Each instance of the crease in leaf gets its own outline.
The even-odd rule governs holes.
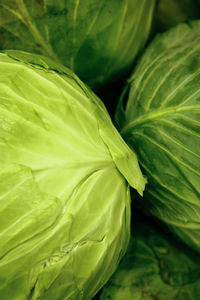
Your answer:
[[[11,50],[0,54],[0,145],[0,203],[0,282],[0,298],[5,300],[16,299],[44,300],[69,299],[91,299],[111,276],[125,252],[129,241],[130,233],[130,185],[142,195],[146,181],[141,172],[136,155],[126,144],[114,126],[102,102],[66,67],[59,65],[47,58],[19,51]]]

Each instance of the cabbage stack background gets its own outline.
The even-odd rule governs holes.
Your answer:
[[[18,49],[41,54],[50,57],[56,61],[60,62],[69,67],[83,80],[93,87],[98,87],[107,82],[118,79],[125,75],[132,65],[134,59],[144,46],[148,38],[151,29],[152,17],[156,0],[68,0],[51,1],[53,0],[1,0],[0,5],[0,49]]]

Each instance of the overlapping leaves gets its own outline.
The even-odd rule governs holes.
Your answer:
[[[181,24],[168,32],[156,37],[145,53],[130,80],[131,87],[125,113],[121,119],[121,133],[125,139],[137,152],[143,169],[149,180],[145,196],[146,200],[140,203],[143,209],[159,218],[170,226],[174,232],[180,236],[186,243],[199,251],[200,247],[200,153],[200,92],[199,88],[200,76],[200,39],[199,35],[200,25],[199,20],[186,24]]]

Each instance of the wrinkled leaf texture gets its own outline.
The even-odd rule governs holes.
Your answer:
[[[127,253],[121,262],[117,270],[107,284],[103,289],[99,300],[155,300],[193,300],[198,299],[200,292],[200,257],[195,254],[190,248],[186,247],[175,239],[167,232],[160,230],[158,225],[151,222],[145,217],[141,218],[135,218],[132,230],[134,234],[131,239]]]
[[[64,300],[90,299],[105,283],[116,268],[127,247],[130,229],[130,206],[129,183],[142,193],[145,183],[138,164],[136,156],[124,142],[113,125],[103,104],[69,69],[59,66],[47,58],[17,51],[9,51],[0,55],[0,204],[0,298],[5,300],[16,299],[43,299]]]
[[[77,75],[91,86],[97,87],[108,80],[122,76],[130,67],[134,59],[138,53],[143,47],[147,40],[150,32],[153,13],[156,0],[111,0],[107,1],[103,0],[61,0],[57,1],[47,0],[1,0],[0,5],[0,49],[14,49],[27,51],[41,54],[49,57],[70,67]]]
[[[141,165],[148,178],[148,183],[143,201],[138,202],[139,206],[147,212],[152,214],[169,225],[176,234],[189,245],[200,252],[200,120],[200,91],[199,87],[200,79],[200,21],[193,21],[185,24],[181,24],[165,33],[157,36],[145,52],[130,80],[130,90],[125,112],[120,104],[117,114],[118,124],[121,129],[122,135],[129,145],[136,150]]]

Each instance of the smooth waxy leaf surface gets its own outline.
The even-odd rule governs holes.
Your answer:
[[[0,215],[1,219],[0,226],[0,295],[2,299],[90,299],[97,289],[101,287],[115,269],[127,245],[129,234],[129,191],[119,173],[114,170],[100,171],[86,180],[80,187],[67,207],[63,205],[60,200],[46,194],[39,189],[29,168],[16,165],[9,165],[0,172]]]
[[[116,268],[127,247],[130,228],[130,206],[129,183],[142,194],[146,182],[140,170],[136,156],[123,140],[113,125],[103,104],[70,70],[43,57],[16,51],[9,51],[0,55],[0,165],[2,171],[0,181],[0,240],[0,298],[5,300],[38,299],[66,300],[91,299],[109,278]]]
[[[108,167],[117,167],[122,174],[126,177],[127,181],[142,194],[145,182],[139,168],[136,156],[124,142],[113,125],[104,106],[96,96],[68,69],[61,67],[60,71],[53,71],[57,67],[51,62],[50,68],[48,59],[30,55],[22,52],[10,51],[5,54],[1,54],[0,69],[2,75],[0,79],[1,90],[0,94],[1,100],[0,104],[1,114],[0,126],[1,138],[1,151],[0,162],[4,164],[12,162],[27,165],[33,170],[36,179],[47,192],[66,199],[73,188],[92,173]]]

